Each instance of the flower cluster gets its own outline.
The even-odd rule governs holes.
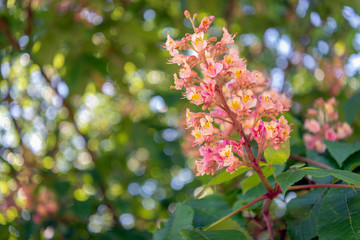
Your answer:
[[[192,18],[189,12],[185,10],[185,17],[189,19],[193,26],[195,34],[187,34],[182,39],[177,41],[168,36],[165,45],[171,56],[169,63],[181,65],[179,74],[174,74],[175,85],[173,87],[178,90],[185,89],[184,97],[197,106],[202,106],[203,112],[194,113],[187,109],[186,118],[186,126],[192,129],[193,142],[199,147],[201,157],[196,162],[198,175],[209,174],[214,174],[216,170],[226,167],[227,171],[232,172],[241,166],[255,160],[249,145],[249,140],[255,140],[258,145],[258,160],[265,149],[271,146],[278,150],[280,144],[288,139],[291,129],[286,119],[281,114],[289,109],[291,102],[284,94],[280,94],[276,91],[266,89],[268,80],[258,71],[248,71],[245,60],[239,57],[239,53],[234,43],[235,34],[230,34],[224,27],[222,37],[219,41],[214,37],[206,38],[207,32],[211,23],[216,19],[212,16],[203,18],[199,27],[195,27],[196,13]]]
[[[326,146],[323,142],[323,138],[330,141],[335,141],[347,138],[349,136],[352,134],[352,130],[348,123],[338,121],[338,113],[334,107],[337,103],[334,97],[325,102],[321,97],[314,102],[314,108],[308,110],[307,114],[307,118],[305,121],[304,128],[311,133],[304,134],[304,140],[305,144],[308,149],[316,150],[317,152],[322,153],[326,150]]]

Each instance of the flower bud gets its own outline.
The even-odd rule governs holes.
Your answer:
[[[184,14],[186,18],[190,18],[190,14],[188,10],[186,10],[185,9]]]

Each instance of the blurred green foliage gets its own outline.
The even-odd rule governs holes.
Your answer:
[[[169,89],[176,66],[166,64],[168,54],[162,47],[168,33],[176,40],[192,29],[182,15],[185,9],[199,13],[199,18],[213,14],[217,19],[208,34],[219,37],[223,26],[228,26],[231,32],[237,32],[236,43],[241,50],[242,56],[248,59],[249,69],[259,69],[273,80],[271,86],[293,97],[292,119],[296,122],[317,97],[337,96],[341,108],[345,106],[342,118],[352,122],[355,131],[354,138],[358,135],[360,121],[354,103],[359,93],[350,98],[359,89],[360,53],[360,5],[358,1],[309,1],[305,0],[273,1],[248,1],[122,0],[78,0],[0,0],[0,61],[1,65],[0,94],[0,239],[147,239],[175,209],[175,204],[190,198],[201,191],[201,185],[209,181],[209,177],[195,178],[191,170],[193,159],[184,155],[180,144],[184,131],[182,123],[186,101],[181,100],[181,93]],[[292,149],[304,154],[301,138],[302,131],[296,129]],[[225,198],[230,202],[235,200],[236,192],[228,191],[228,186],[215,188],[226,193]]]

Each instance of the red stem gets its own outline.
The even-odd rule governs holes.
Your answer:
[[[272,199],[266,199],[262,207],[262,213],[264,217],[264,218],[270,237],[271,240],[274,240],[272,227],[271,225],[271,221],[269,213],[269,209],[272,201]]]
[[[345,184],[311,184],[307,185],[303,185],[291,186],[292,187],[288,188],[288,191],[295,190],[307,189],[314,188],[329,188],[327,187],[334,188],[349,188],[354,189],[352,188],[359,189],[360,189],[360,186],[349,185]]]
[[[292,159],[308,163],[321,167],[325,169],[334,169],[331,167],[326,165],[319,162],[315,161],[314,160],[299,156],[294,155],[290,155],[289,159]]]

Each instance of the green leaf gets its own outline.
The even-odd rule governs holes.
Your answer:
[[[247,171],[251,168],[243,166],[238,169],[238,170],[233,173],[232,173],[225,171],[225,170],[219,173],[209,182],[207,186],[210,186],[220,184],[229,181]]]
[[[154,240],[166,240],[170,239],[175,240],[182,240],[182,238],[181,234],[179,230],[184,229],[189,229],[189,230],[193,229],[192,222],[194,214],[194,213],[193,209],[189,206],[181,204],[177,204],[176,211],[174,215],[168,220],[163,228],[154,233]]]
[[[202,199],[196,200],[191,201],[188,205],[192,207],[194,211],[194,226],[197,227],[203,227],[208,225],[214,222],[227,215],[232,211],[229,207],[227,202],[219,197],[220,196],[210,196]]]
[[[285,144],[280,145],[280,149],[279,150],[275,150],[273,147],[269,147],[265,149],[264,153],[264,157],[265,157],[267,163],[271,165],[281,165],[285,163],[289,157],[290,155],[290,142],[289,140],[284,143]]]
[[[351,155],[343,164],[344,169],[346,170],[353,171],[358,167],[360,166],[360,152],[358,152],[356,153]]]
[[[289,187],[300,180],[305,176],[305,172],[300,170],[291,170],[284,172],[277,176],[276,179],[276,180],[279,185],[284,195],[285,193]]]
[[[320,209],[323,197],[327,189],[316,189],[303,196],[298,197],[290,201],[288,205],[285,217],[288,231],[291,239],[298,240],[309,240],[317,236],[317,231],[316,226],[317,224],[316,217]]]
[[[208,230],[214,231],[217,230],[234,230],[242,232],[246,237],[246,239],[252,239],[248,232],[242,227],[239,224],[239,223],[234,220],[233,220],[230,218],[213,227]],[[208,232],[207,230],[206,232]]]
[[[339,179],[351,184],[355,185],[360,186],[360,175],[355,173],[344,170],[332,169],[327,169],[307,168],[301,168],[303,169],[293,170],[289,170],[277,176],[276,180],[279,184],[284,194],[286,192],[288,188],[298,181],[302,179],[305,175],[306,174],[316,177],[322,177],[320,178],[331,176]]]
[[[319,212],[317,218],[317,228],[320,240],[335,239],[347,240],[351,240],[360,239],[360,191],[355,192],[354,190],[350,189],[330,189],[324,198]]]
[[[242,189],[242,193],[244,194],[249,190],[261,183],[261,180],[256,172],[255,171],[252,175],[243,181],[241,183]],[[263,173],[265,176],[267,178],[272,175],[273,171],[274,173],[273,167],[269,166],[267,166],[262,168]]]
[[[344,109],[346,122],[347,122],[350,124],[352,124],[354,120],[360,109],[358,106],[358,104],[360,101],[360,90],[358,90],[346,103]]]
[[[335,160],[329,155],[320,154],[317,152],[316,151],[307,149],[306,152],[306,157],[308,158],[324,164],[333,168],[338,169],[339,169],[340,165],[338,164],[336,160]],[[308,165],[311,167],[317,167],[317,166],[310,164]]]
[[[358,186],[360,186],[360,174],[358,174],[344,170],[332,169],[323,169],[309,168],[306,168],[302,169],[306,174],[311,175],[317,177],[321,177],[332,176],[339,179],[344,181],[348,183],[348,184],[352,184]]]
[[[332,156],[333,156],[340,166],[342,166],[343,163],[349,156],[358,151],[360,151],[360,142],[350,143],[344,143],[327,141],[325,140],[324,142],[328,150]]]
[[[181,233],[185,239],[186,240],[248,240],[247,236],[242,232],[233,230],[229,230],[209,231],[205,231],[207,232],[201,231],[196,231],[182,230]]]

